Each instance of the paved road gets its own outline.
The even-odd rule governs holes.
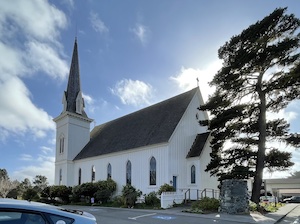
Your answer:
[[[300,224],[300,205],[299,205],[293,210],[284,218],[279,222],[277,223],[280,224]]]
[[[149,210],[125,209],[113,208],[91,207],[81,206],[63,206],[65,207],[87,211],[95,216],[98,224],[165,224],[169,223],[176,224],[181,224],[185,223],[194,224],[213,224],[217,223],[228,224],[236,224],[240,222],[227,221],[200,217],[196,214],[188,214],[190,215],[184,214],[169,214],[165,212],[161,212],[157,210],[153,211]]]

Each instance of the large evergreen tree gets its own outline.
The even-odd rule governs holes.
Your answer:
[[[212,118],[208,121],[200,121],[200,125],[207,125],[212,134],[211,148],[212,146],[211,160],[206,170],[218,176],[220,180],[228,178],[246,179],[250,177],[254,177],[253,189],[251,199],[255,204],[259,202],[263,171],[265,167],[271,170],[285,170],[293,165],[290,153],[281,151],[268,142],[282,142],[295,147],[299,147],[299,135],[289,133],[289,125],[285,119],[269,120],[267,116],[269,112],[275,113],[283,109],[293,100],[300,98],[300,36],[299,32],[300,22],[293,14],[286,14],[286,8],[279,8],[263,19],[250,26],[240,34],[233,37],[220,48],[218,52],[219,58],[223,60],[223,66],[214,77],[210,84],[217,88],[206,104],[202,105],[199,109],[210,112]]]

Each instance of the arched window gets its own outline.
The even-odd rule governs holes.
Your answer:
[[[126,184],[132,185],[131,184],[131,163],[128,159],[126,166]]]
[[[194,165],[192,165],[191,168],[191,184],[195,184],[196,182],[196,170]]]
[[[64,135],[61,135],[60,138],[59,143],[60,141],[59,149],[59,153],[62,154],[64,153]]]
[[[62,169],[60,169],[59,172],[59,185],[62,185]]]
[[[82,184],[81,183],[81,168],[79,168],[78,175],[78,185]]]
[[[112,175],[112,168],[110,162],[107,167],[107,180],[111,179]]]
[[[156,185],[156,160],[153,156],[150,160],[150,185]]]
[[[95,166],[93,165],[92,167],[91,180],[93,183],[95,180],[95,175],[96,169],[95,171]]]

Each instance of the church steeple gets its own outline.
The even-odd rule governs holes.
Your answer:
[[[56,124],[56,145],[55,168],[55,184],[59,185],[74,186],[74,164],[73,160],[90,140],[90,123],[94,120],[88,118],[84,110],[84,100],[82,96],[80,78],[80,73],[78,55],[77,39],[75,39],[74,47],[70,69],[68,82],[66,91],[64,91],[62,100],[63,106],[63,111],[59,116],[53,119]]]
[[[79,114],[85,117],[87,117],[87,116],[84,110],[84,100],[82,96],[81,87],[80,76],[79,61],[78,54],[77,39],[75,39],[73,52],[68,81],[67,91],[64,92],[63,105],[64,103],[64,111],[66,111]]]

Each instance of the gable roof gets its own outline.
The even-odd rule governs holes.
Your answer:
[[[195,140],[191,148],[186,157],[187,158],[195,157],[199,157],[200,156],[202,151],[204,148],[205,144],[207,141],[208,137],[210,133],[209,132],[205,132],[197,135]]]
[[[199,89],[198,87],[189,91],[151,106],[130,114],[95,127],[91,133],[91,139],[78,155],[73,160],[77,160],[127,150],[155,144],[168,142],[176,127],[194,96]]]

